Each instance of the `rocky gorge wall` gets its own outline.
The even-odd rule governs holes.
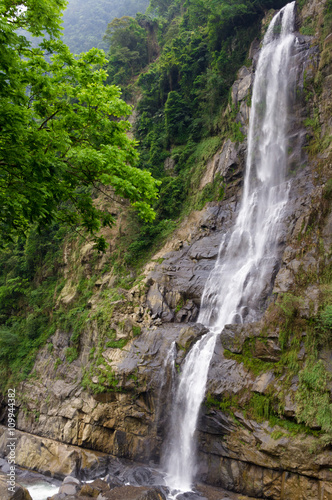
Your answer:
[[[312,21],[316,31],[313,35],[298,34],[298,77],[294,121],[290,125],[289,169],[292,186],[283,233],[279,244],[280,262],[267,288],[260,322],[243,325],[228,325],[220,334],[209,372],[207,397],[202,409],[198,430],[200,467],[198,477],[205,482],[260,498],[283,499],[332,499],[332,477],[331,428],[305,414],[302,406],[310,401],[304,389],[303,374],[312,359],[312,345],[315,339],[312,325],[323,306],[331,300],[332,230],[331,194],[332,152],[330,137],[332,132],[331,105],[331,61],[332,35],[320,39],[325,2],[312,1],[306,4],[298,16],[298,29]],[[234,223],[241,196],[247,142],[235,143],[227,138],[221,149],[208,163],[200,184],[201,189],[220,175],[225,185],[225,195],[221,202],[209,202],[203,210],[192,212],[180,225],[165,245],[146,266],[134,287],[113,292],[114,275],[112,271],[102,274],[96,283],[94,296],[86,305],[88,316],[79,337],[79,357],[70,363],[66,354],[70,344],[70,332],[58,330],[38,354],[31,376],[17,388],[17,427],[26,434],[20,460],[22,465],[60,476],[62,466],[52,464],[51,459],[39,460],[36,448],[44,451],[48,439],[121,458],[147,463],[158,463],[167,432],[174,381],[189,348],[207,329],[195,323],[205,282],[214,265],[222,236]],[[260,44],[255,40],[250,48],[251,68],[242,67],[232,88],[232,103],[226,113],[235,109],[243,134],[247,132],[250,109],[250,93]],[[58,300],[69,305],[75,302],[77,283],[73,269],[80,267],[88,277],[91,273],[92,245],[77,249],[69,243],[64,252],[66,284]],[[319,395],[330,403],[332,361],[329,343],[318,340],[314,346],[319,366],[323,365],[326,374]],[[176,351],[175,364],[166,363],[174,342]],[[3,400],[1,420],[5,424],[6,407]],[[312,398],[311,403],[316,412],[320,402]],[[5,455],[5,440],[1,439],[0,450]],[[93,265],[100,268],[105,255]],[[69,465],[63,473],[73,473]]]

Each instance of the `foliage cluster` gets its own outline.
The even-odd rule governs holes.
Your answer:
[[[95,48],[76,59],[59,39],[60,8],[65,4],[62,0],[27,2],[26,9],[22,11],[20,2],[2,2],[0,11],[1,31],[0,62],[0,127],[1,131],[0,152],[0,241],[12,238],[18,233],[26,232],[34,222],[43,227],[55,219],[64,224],[83,227],[94,236],[102,226],[111,225],[115,221],[110,210],[98,208],[92,198],[101,192],[109,199],[113,195],[129,199],[143,217],[151,221],[155,215],[149,204],[157,197],[157,186],[150,173],[139,168],[135,142],[128,137],[129,122],[122,118],[130,114],[131,108],[120,97],[120,89],[113,85],[105,85],[106,71],[102,69],[106,61],[103,52]],[[44,35],[37,47],[32,47],[25,35],[18,32],[19,27],[37,36]],[[100,248],[105,247],[105,240],[96,238]],[[111,193],[107,186],[113,186]]]
[[[312,318],[308,326],[306,340],[306,350],[308,354],[305,364],[299,372],[299,386],[296,395],[297,408],[296,412],[297,420],[304,423],[308,426],[321,428],[324,433],[323,441],[326,445],[332,442],[332,405],[330,393],[330,385],[332,376],[329,368],[324,361],[320,359],[319,352],[324,349],[330,349],[332,340],[332,306],[328,301],[321,309],[318,315]]]
[[[76,292],[75,299],[70,305],[58,300],[66,281],[63,275],[63,245],[65,240],[69,245],[72,238],[76,254],[79,244],[76,233],[54,222],[52,226],[39,231],[35,228],[31,230],[27,238],[20,237],[16,243],[9,244],[0,254],[0,372],[1,376],[0,387],[3,391],[8,384],[14,386],[30,374],[37,352],[58,329],[66,334],[68,339],[68,347],[65,352],[65,359],[56,359],[54,365],[55,371],[64,361],[71,363],[78,358],[81,347],[81,333],[91,323],[96,322],[99,334],[98,345],[91,354],[92,367],[85,374],[85,383],[91,374],[91,388],[93,388],[92,378],[99,375],[102,381],[104,376],[98,367],[102,351],[107,347],[123,349],[129,339],[116,340],[116,332],[111,328],[110,323],[115,305],[124,300],[123,288],[129,288],[141,280],[126,276],[124,266],[114,270],[119,274],[112,287],[101,293],[98,311],[92,312],[87,303],[94,293],[97,276],[86,277],[84,266],[72,263],[72,276],[67,277],[67,281],[73,279]],[[141,327],[133,325],[131,335],[135,337],[141,335]],[[109,382],[116,382],[107,369],[106,378]],[[48,343],[47,348],[51,355],[54,351],[53,343]]]
[[[137,265],[141,257],[164,232],[165,227],[191,208],[201,209],[206,202],[223,198],[223,179],[216,179],[214,184],[198,195],[200,178],[206,162],[217,150],[226,135],[239,142],[244,138],[233,116],[228,120],[222,115],[229,98],[229,91],[238,70],[247,60],[249,45],[255,36],[259,36],[261,19],[266,8],[282,6],[284,2],[262,0],[258,2],[233,0],[222,2],[199,0],[152,0],[146,14],[130,18],[116,19],[109,24],[106,39],[110,34],[109,65],[109,81],[121,84],[127,97],[133,89],[133,76],[140,74],[135,86],[140,98],[137,106],[138,116],[136,123],[135,137],[139,141],[140,165],[150,171],[154,177],[162,181],[159,199],[155,204],[156,220],[152,223],[144,223],[126,255],[127,264]],[[207,145],[209,150],[207,155],[201,150]]]
[[[285,435],[290,435],[294,436],[300,433],[316,435],[318,436],[320,433],[301,423],[296,422],[291,419],[284,418],[278,410],[278,401],[269,394],[252,393],[251,397],[247,403],[242,403],[240,395],[233,395],[223,394],[220,400],[207,393],[205,404],[207,408],[217,408],[230,416],[237,425],[242,425],[235,417],[235,412],[241,409],[245,417],[254,419],[259,422],[268,421],[270,426],[275,429],[271,434],[272,439],[278,439]]]
[[[118,85],[124,86],[131,79],[136,75],[148,64],[151,51],[148,39],[148,31],[141,26],[137,19],[127,16],[120,18],[115,18],[108,24],[104,40],[110,44],[108,70],[108,81]]]
[[[332,405],[330,399],[330,393],[328,385],[331,379],[331,375],[327,371],[322,360],[318,360],[312,356],[308,358],[304,369],[299,372],[299,387],[296,394],[297,408],[297,417],[298,421],[303,422],[307,425],[313,427],[320,427],[323,431],[329,433],[332,437]]]
[[[255,375],[259,375],[272,369],[276,366],[274,363],[264,361],[259,359],[255,357],[253,352],[254,342],[249,341],[245,342],[245,343],[241,354],[236,354],[231,352],[225,349],[224,354],[227,359],[232,359],[240,363],[241,363]]]
[[[98,360],[99,364],[96,362],[92,363],[89,367],[83,371],[82,385],[84,389],[89,389],[92,393],[96,394],[103,393],[108,391],[113,392],[120,392],[124,391],[119,387],[118,388],[119,381],[114,372],[109,365],[105,366],[105,362],[103,358],[99,356]]]
[[[332,0],[327,0],[325,4],[323,15],[322,36],[323,41],[332,31]]]
[[[110,366],[102,355],[104,348],[123,349],[128,342],[129,338],[124,338],[116,340],[116,331],[110,327],[110,320],[112,316],[114,308],[114,302],[116,302],[119,296],[116,290],[112,289],[107,291],[97,311],[91,315],[91,320],[96,321],[98,328],[98,340],[97,344],[90,352],[90,366],[83,368],[83,377],[81,382],[83,389],[88,389],[95,394],[107,392],[120,392],[124,390],[119,385],[119,380]]]
[[[61,313],[54,310],[56,303],[55,297],[60,291],[63,285],[59,279],[59,272],[62,262],[62,257],[59,247],[67,232],[57,224],[53,224],[52,228],[40,233],[33,229],[27,239],[20,237],[16,244],[9,245],[0,254],[0,297],[0,354],[1,386],[7,383],[14,384],[26,378],[30,371],[34,362],[37,351],[56,330],[56,322],[55,318]]]

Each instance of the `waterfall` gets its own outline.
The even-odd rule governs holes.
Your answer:
[[[273,278],[278,268],[282,215],[288,199],[289,185],[286,179],[288,110],[291,81],[290,61],[295,38],[293,34],[295,1],[279,11],[272,20],[265,35],[255,75],[248,138],[248,150],[242,202],[235,225],[231,231],[222,238],[217,262],[206,283],[201,302],[201,310],[198,321],[209,327],[210,332],[196,343],[185,360],[175,398],[168,446],[163,460],[169,487],[176,492],[191,490],[195,469],[195,433],[200,406],[205,394],[208,372],[217,337],[226,324],[254,321],[261,314],[267,297],[271,293]]]

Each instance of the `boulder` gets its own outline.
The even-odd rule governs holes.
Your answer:
[[[23,487],[15,481],[16,485],[10,486],[11,490],[8,489],[8,484],[7,482],[8,478],[7,474],[0,472],[0,496],[1,500],[32,500],[32,499],[27,489]]]
[[[107,474],[104,479],[104,481],[106,481],[110,489],[114,489],[115,487],[119,487],[124,485],[124,482],[121,480],[116,476],[112,474]]]
[[[193,300],[188,300],[184,306],[176,313],[175,318],[177,322],[192,322],[196,320],[199,312],[198,308],[194,302]]]
[[[237,102],[241,101],[247,96],[252,84],[252,76],[250,72],[249,72],[247,68],[244,68],[247,70],[248,74],[241,79],[238,86],[237,97]]]
[[[72,476],[67,476],[63,481],[62,485],[60,486],[58,494],[64,494],[67,496],[71,495],[75,495],[80,489],[81,485],[80,481],[76,478]]]
[[[166,500],[166,496],[160,489],[156,488],[150,488],[141,486],[137,487],[133,486],[125,486],[121,487],[117,487],[110,491],[101,493],[97,498],[97,500]]]
[[[234,353],[241,353],[244,343],[248,338],[252,338],[257,337],[261,334],[262,324],[259,322],[253,322],[255,323],[239,324],[229,324],[225,326],[220,335],[221,343],[224,348]]]
[[[156,282],[150,288],[147,295],[147,303],[152,313],[152,317],[159,317],[166,321],[171,321],[173,318],[173,314],[170,309],[165,299],[160,286]]]
[[[59,490],[59,494],[71,495],[75,495],[76,494],[78,490],[78,486],[76,484],[72,483],[68,483],[62,485]]]
[[[106,493],[110,491],[110,487],[108,483],[107,482],[100,479],[97,479],[91,483],[83,485],[79,492],[79,497],[85,497],[83,496],[89,497],[96,498],[101,494],[102,494]]]
[[[191,348],[191,346],[205,334],[209,331],[204,325],[197,323],[190,326],[182,328],[179,336],[176,342],[177,346],[181,349],[187,351]]]
[[[238,80],[235,81],[232,87],[232,101],[233,105],[237,106],[241,101],[247,97],[252,86],[253,78],[252,70],[244,66],[239,70],[238,75]]]
[[[275,280],[274,286],[273,293],[278,293],[287,292],[291,287],[294,282],[294,276],[292,272],[288,269],[286,268],[282,268],[278,273]]]
[[[125,483],[134,486],[156,486],[164,484],[164,476],[157,470],[150,468],[146,466],[129,466],[120,473],[119,478]]]
[[[64,479],[62,484],[72,483],[77,485],[79,486],[81,484],[79,480],[76,478],[72,476],[66,476]]]
[[[226,178],[229,174],[230,169],[235,166],[238,166],[240,161],[240,152],[242,152],[242,147],[234,143],[229,139],[224,143],[222,151],[220,155],[216,173],[220,174],[222,177]]]
[[[241,123],[242,127],[241,131],[246,134],[248,129],[250,114],[250,108],[246,102],[242,101],[240,105],[239,111],[237,115],[236,120],[237,122]]]
[[[262,360],[268,362],[276,362],[280,360],[281,354],[281,349],[279,345],[275,340],[266,338],[268,339],[256,339],[254,346],[254,357]]]

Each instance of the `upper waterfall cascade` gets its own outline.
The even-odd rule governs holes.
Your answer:
[[[163,460],[169,487],[176,491],[187,491],[191,489],[195,470],[195,433],[200,406],[205,394],[208,372],[217,336],[226,324],[254,321],[261,313],[271,289],[271,284],[278,268],[279,253],[283,212],[288,200],[289,184],[286,179],[289,113],[289,90],[292,84],[291,57],[295,40],[294,31],[295,1],[287,5],[274,16],[265,35],[255,75],[248,138],[248,149],[242,201],[235,225],[229,233],[225,234],[220,245],[218,259],[205,285],[198,322],[208,326],[210,331],[195,344],[186,358],[174,400],[170,434]]]

